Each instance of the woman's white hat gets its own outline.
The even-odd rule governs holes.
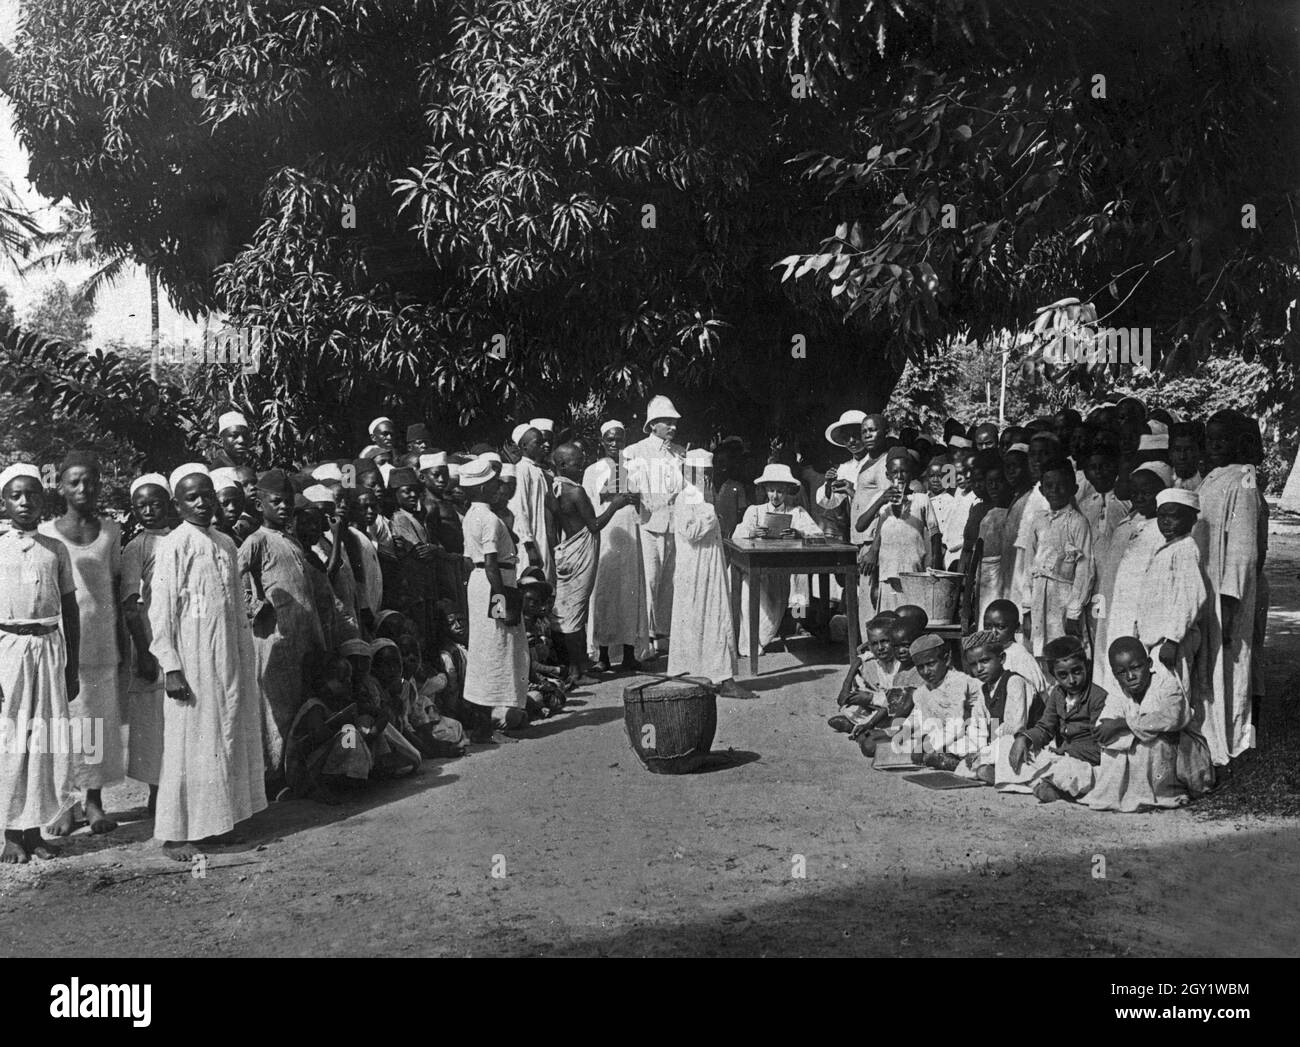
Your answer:
[[[777,483],[788,484],[797,486],[798,482],[787,465],[776,463],[769,463],[765,467],[761,476],[755,479],[754,484],[759,485],[769,483]]]
[[[867,416],[865,412],[855,409],[851,409],[843,412],[837,421],[828,426],[824,433],[827,441],[837,446],[845,446],[844,442],[835,438],[836,430],[850,427],[860,429],[862,423]]]
[[[480,456],[460,467],[459,474],[459,482],[461,487],[467,487],[478,486],[496,477],[496,473],[493,462],[485,456]]]
[[[655,421],[663,419],[680,420],[681,416],[677,411],[671,400],[667,396],[655,395],[649,402],[646,412],[646,419],[642,430],[649,433],[651,424]]]

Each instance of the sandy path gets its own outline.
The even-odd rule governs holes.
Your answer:
[[[795,655],[765,657],[757,703],[721,702],[716,749],[734,749],[732,762],[708,773],[679,777],[649,775],[630,751],[622,722],[621,683],[605,684],[578,698],[571,713],[536,728],[525,742],[426,766],[418,780],[378,787],[361,802],[333,810],[301,802],[281,804],[257,819],[249,847],[211,856],[205,878],[176,872],[148,840],[149,824],[136,817],[110,838],[74,837],[65,861],[0,872],[0,950],[7,954],[174,955],[251,954],[1037,954],[1295,954],[1300,951],[1299,838],[1296,821],[1206,822],[1187,812],[1123,816],[974,790],[933,793],[868,767],[855,746],[823,726],[843,668],[819,662],[831,652],[811,646]],[[1275,608],[1266,667],[1276,700],[1300,649],[1300,537],[1283,525],[1270,554]],[[141,800],[130,787],[109,798],[117,811]],[[804,858],[806,878],[793,877],[797,855]]]

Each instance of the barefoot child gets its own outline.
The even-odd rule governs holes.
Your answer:
[[[72,451],[59,467],[59,488],[68,508],[62,517],[40,524],[39,532],[64,544],[69,552],[82,626],[79,653],[80,692],[69,704],[70,717],[92,725],[101,742],[100,752],[91,754],[82,745],[72,758],[74,788],[85,789],[85,814],[91,833],[102,834],[118,827],[104,812],[101,789],[122,779],[125,773],[118,671],[120,656],[118,639],[121,541],[120,527],[112,518],[99,516],[100,470],[97,458],[85,451]],[[50,828],[51,835],[66,836],[76,828],[73,808],[68,810]]]
[[[1170,487],[1156,494],[1157,526],[1165,542],[1156,551],[1147,569],[1138,604],[1137,636],[1163,667],[1176,675],[1182,687],[1195,706],[1199,695],[1194,688],[1192,667],[1200,649],[1204,622],[1208,612],[1209,585],[1192,532],[1199,513],[1199,497],[1195,491]]]
[[[1101,755],[1095,727],[1108,698],[1105,691],[1091,682],[1091,666],[1079,638],[1062,635],[1045,646],[1045,661],[1056,682],[1047,695],[1043,715],[1037,722],[1019,732],[1004,757],[1000,749],[996,772],[997,789],[1010,792],[1031,792],[1041,803],[1083,798],[1092,789]]]
[[[1127,812],[1183,806],[1212,788],[1215,772],[1207,743],[1198,727],[1186,694],[1176,677],[1161,664],[1153,662],[1142,642],[1132,637],[1117,638],[1108,651],[1113,674],[1123,688],[1119,694],[1109,696],[1095,731],[1102,750],[1095,786],[1083,802],[1094,809]]]
[[[842,711],[828,720],[830,726],[855,738],[889,722],[908,716],[912,710],[912,691],[921,681],[913,670],[904,670],[895,655],[890,631],[895,620],[878,616],[868,624],[867,642],[859,652],[845,678],[837,702]],[[866,658],[860,656],[863,650],[871,652]]]
[[[25,864],[33,857],[48,859],[58,853],[43,840],[40,827],[61,817],[71,804],[72,774],[68,700],[77,696],[79,685],[78,658],[80,623],[72,566],[66,546],[36,530],[46,501],[38,468],[24,463],[13,465],[0,472],[0,501],[12,527],[0,534],[0,827],[5,835],[0,864]],[[37,724],[45,725],[38,745]]]
[[[979,683],[963,672],[951,668],[947,643],[937,635],[927,634],[913,641],[909,649],[914,666],[922,681],[913,694],[914,707],[908,719],[891,743],[898,752],[910,747],[914,762],[939,770],[956,771],[965,757],[977,755],[987,743],[988,726],[984,717],[984,705]]]
[[[1011,746],[1016,734],[1028,726],[1035,693],[1025,679],[1006,668],[1004,648],[995,630],[985,630],[963,638],[963,653],[974,677],[980,681],[985,713],[990,733],[988,744],[966,758],[968,769],[980,780],[994,785],[999,748]]]
[[[233,542],[211,526],[217,510],[216,496],[204,465],[192,462],[173,471],[169,483],[181,524],[157,543],[149,616],[152,637],[151,653],[157,658],[168,698],[164,710],[164,741],[154,833],[171,857],[186,862],[199,852],[199,841],[229,833],[235,825],[266,807],[262,742],[262,709],[257,683],[257,658],[241,585],[239,557]]]
[[[148,620],[156,544],[167,535],[166,517],[171,495],[165,477],[154,472],[138,477],[130,486],[131,507],[142,530],[126,545],[122,555],[122,603],[125,622],[132,644],[131,675],[128,690],[129,745],[127,774],[131,778],[149,785],[148,811],[155,813],[158,784],[161,771],[163,737],[164,689],[156,658],[150,653],[151,637]]]
[[[238,561],[255,653],[254,669],[263,704],[263,739],[268,795],[274,797],[283,785],[283,740],[303,701],[303,675],[305,659],[326,649],[302,547],[289,530],[295,498],[288,476],[276,468],[263,474],[258,483],[263,524],[238,548]]]

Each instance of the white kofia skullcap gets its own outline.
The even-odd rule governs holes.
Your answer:
[[[1172,465],[1162,462],[1146,462],[1135,467],[1131,472],[1146,471],[1159,477],[1167,487],[1172,486],[1174,477]]]
[[[1018,442],[1009,446],[1006,453],[1017,452],[1028,454],[1029,448],[1027,444],[1022,442]]]
[[[219,416],[218,425],[218,434],[237,428],[249,428],[249,424],[242,413],[236,411],[224,412]]]
[[[499,476],[503,480],[516,478],[516,468],[514,463],[507,462],[503,462],[501,468]]]
[[[234,469],[224,468],[215,469],[210,471],[210,477],[213,483],[214,489],[218,492],[228,487],[241,487]]]
[[[496,473],[493,463],[484,454],[459,468],[459,484],[463,487],[478,486],[494,478]]]
[[[554,423],[552,419],[539,417],[530,420],[529,426],[537,429],[541,432],[554,432]]]
[[[1156,494],[1156,507],[1169,503],[1182,505],[1199,512],[1199,495],[1193,491],[1176,488],[1168,488]]]
[[[446,452],[438,452],[433,454],[424,454],[419,456],[418,463],[418,470],[421,471],[447,466],[447,456]]]
[[[373,435],[377,427],[384,423],[393,424],[392,419],[386,416],[380,416],[370,422],[368,428],[368,434]]]
[[[762,474],[754,480],[754,484],[779,483],[797,485],[798,482],[787,465],[776,463],[770,463],[765,466]]]
[[[311,476],[315,479],[323,481],[335,481],[342,482],[343,478],[342,472],[339,466],[333,462],[327,462],[318,466],[311,472]]]
[[[307,487],[303,492],[303,496],[309,501],[316,503],[325,502],[332,505],[335,504],[335,497],[332,491],[328,487],[318,484]]]
[[[173,493],[181,481],[194,474],[201,474],[205,476],[210,476],[210,472],[206,464],[201,462],[190,462],[178,467],[171,472],[168,479],[168,487]]]
[[[395,467],[390,463],[380,463],[378,467],[385,489],[388,484],[389,475]]]
[[[973,441],[966,437],[958,435],[955,435],[948,439],[948,447],[965,448],[973,447]]]
[[[134,479],[130,485],[129,492],[129,496],[133,496],[137,489],[143,486],[150,485],[154,485],[163,488],[170,495],[171,492],[166,477],[159,473],[146,473]]]
[[[0,492],[12,480],[19,477],[31,477],[41,483],[41,473],[37,467],[29,463],[15,463],[4,469],[0,474]]]
[[[516,446],[529,429],[537,428],[531,423],[522,423],[514,428],[511,435],[511,440]]]
[[[1168,436],[1163,434],[1156,435],[1141,435],[1139,445],[1139,452],[1146,452],[1153,451],[1168,450],[1169,444]]]
[[[865,412],[855,409],[851,409],[843,412],[840,417],[825,430],[825,437],[827,441],[837,446],[844,446],[843,441],[835,438],[836,430],[846,428],[860,430],[861,425],[867,416]]]
[[[602,437],[612,430],[626,430],[622,422],[615,420],[608,420],[601,425],[600,430],[600,434]]]

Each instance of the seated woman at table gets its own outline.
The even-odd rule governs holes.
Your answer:
[[[799,485],[787,465],[769,464],[755,482],[766,498],[765,503],[749,507],[733,533],[733,539],[775,538],[788,539],[822,535],[821,529],[806,510],[795,504]],[[764,573],[760,583],[758,641],[761,649],[774,648],[780,641],[781,628],[787,607],[793,607],[796,617],[803,617],[808,605],[807,579],[801,575],[794,579],[785,574]],[[744,658],[750,654],[749,597],[750,580],[747,573],[742,583],[739,655]],[[789,519],[770,522],[775,514],[782,514]]]

